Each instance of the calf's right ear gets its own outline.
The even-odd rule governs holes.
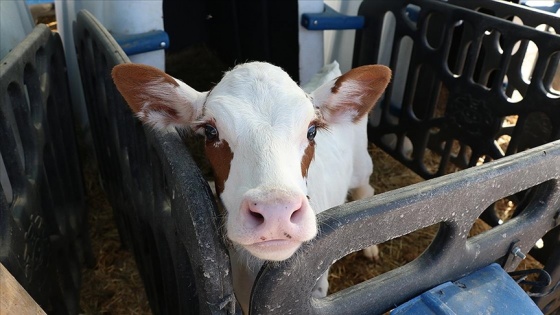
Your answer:
[[[319,87],[311,94],[314,105],[320,112],[327,123],[340,123],[357,122],[365,118],[384,92],[391,79],[391,71],[388,67],[380,65],[368,65],[352,69],[338,78],[324,84]]]
[[[112,77],[118,89],[132,110],[141,121],[157,129],[166,130],[172,127],[186,128],[201,114],[207,92],[198,92],[182,82],[175,79],[157,68],[145,65],[128,63],[115,66],[112,71]]]

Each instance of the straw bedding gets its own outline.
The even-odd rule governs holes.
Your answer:
[[[86,199],[92,248],[96,261],[94,268],[84,268],[80,296],[80,305],[84,314],[151,314],[144,288],[132,254],[129,250],[123,248],[121,244],[113,216],[112,209],[100,184],[99,177],[94,161],[90,158],[86,158],[84,164],[84,177],[86,192]]]

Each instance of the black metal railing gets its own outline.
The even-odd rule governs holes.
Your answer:
[[[560,19],[554,15],[499,1],[449,1],[462,6],[452,5],[447,2],[426,0],[408,1],[372,1],[363,2],[358,13],[366,18],[366,26],[357,32],[354,53],[354,66],[378,63],[386,64],[394,70],[393,78],[370,121],[369,139],[409,168],[427,179],[443,175],[459,168],[470,167],[522,151],[528,148],[560,139],[560,87],[553,88],[552,81],[559,68],[560,52],[560,36],[547,28],[560,29]],[[526,24],[521,26],[511,21],[514,17]],[[499,141],[503,135],[508,138],[501,147]],[[543,30],[535,29],[538,25],[543,25]],[[433,160],[430,151],[439,158]]]
[[[560,201],[560,140],[556,142],[487,164],[378,195],[371,199],[353,202],[330,209],[319,215],[320,235],[310,242],[291,259],[281,264],[269,264],[264,266],[254,285],[251,305],[253,314],[380,314],[443,282],[454,280],[494,262],[501,264],[507,272],[514,270],[521,260],[512,254],[512,249],[517,247],[525,254],[548,231],[559,225]],[[315,299],[311,297],[313,285],[332,263],[348,254],[374,244],[378,244],[437,223],[440,224],[439,232],[427,250],[413,262],[322,299]],[[531,201],[522,215],[473,238],[466,238],[474,222],[487,206],[496,200],[531,187],[535,188]],[[559,295],[553,293],[552,297],[557,299]],[[556,282],[546,288],[551,289]]]
[[[112,68],[118,64],[129,62],[128,58],[104,27],[88,11],[81,11],[78,15],[74,35],[90,124],[103,187],[113,208],[119,232],[124,243],[133,250],[152,310],[157,314],[230,314],[240,311],[232,292],[230,267],[226,249],[220,235],[215,202],[210,189],[177,133],[160,134],[145,128],[134,116],[114,85],[110,75]]]
[[[75,314],[79,312],[79,290],[81,282],[81,268],[84,263],[91,266],[93,262],[85,212],[84,189],[75,136],[63,48],[59,36],[44,25],[39,25],[0,62],[0,176],[2,180],[0,187],[0,261],[48,314]]]
[[[368,0],[363,3],[358,13],[366,18],[366,27],[357,32],[354,53],[354,66],[371,63],[384,63],[394,69],[394,77],[376,111],[371,117],[368,133],[369,139],[402,163],[423,177],[428,179],[514,154],[555,140],[560,139],[560,61],[560,36],[556,32],[560,27],[558,16],[519,5],[498,1],[382,1]],[[543,249],[532,249],[531,254],[544,264],[556,281],[560,280],[560,226],[543,236],[545,245]],[[506,197],[516,203],[514,217],[526,210],[534,193],[529,189]],[[493,227],[500,223],[495,207],[492,203],[480,216]],[[536,299],[541,307],[549,306],[550,297]],[[555,308],[560,308],[560,301],[556,301]]]

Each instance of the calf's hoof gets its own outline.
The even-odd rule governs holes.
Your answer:
[[[379,261],[379,250],[377,246],[378,245],[374,245],[363,249],[363,253],[365,257],[372,261]]]

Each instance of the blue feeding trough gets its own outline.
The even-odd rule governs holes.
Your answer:
[[[447,282],[440,285],[403,304],[392,311],[390,315],[433,314],[459,314],[463,315],[470,314],[511,314],[524,315],[543,314],[531,299],[511,277],[497,264],[492,264],[454,282]]]

